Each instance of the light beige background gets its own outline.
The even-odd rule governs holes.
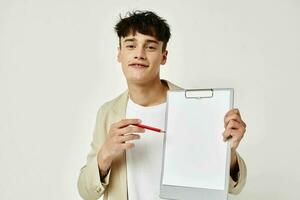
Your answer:
[[[255,0],[249,1],[233,0],[177,1],[121,1],[112,0],[108,2],[93,0],[23,0],[0,0],[0,187],[0,199],[7,200],[28,199],[59,200],[80,200],[76,187],[78,174],[88,152],[98,107],[127,88],[119,65],[116,61],[117,38],[112,28],[118,19],[118,14],[135,8],[142,9],[151,9],[167,19],[172,28],[172,36],[169,46],[169,57],[167,65],[162,67],[162,76],[186,88],[235,87],[235,106],[239,107],[248,126],[247,133],[238,149],[248,165],[248,182],[243,192],[238,196],[230,199],[251,200],[266,200],[299,199],[300,169],[299,103],[300,99],[299,89],[300,41],[300,3],[296,0]]]

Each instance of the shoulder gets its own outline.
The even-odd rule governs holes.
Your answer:
[[[162,82],[164,82],[168,85],[169,89],[169,90],[173,91],[174,90],[184,90],[182,87],[178,86],[171,82],[167,80],[162,79]]]
[[[115,111],[121,108],[120,107],[122,108],[123,105],[126,104],[128,97],[128,89],[121,94],[115,98],[111,100],[104,103],[98,110],[98,115],[103,114],[101,115],[106,114],[112,111]]]

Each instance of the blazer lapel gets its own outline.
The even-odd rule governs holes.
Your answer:
[[[123,153],[123,154],[116,158],[113,162],[112,167],[112,171],[111,175],[112,175],[109,187],[109,192],[108,200],[127,200],[127,173],[126,156],[126,152]],[[128,90],[121,94],[115,103],[112,107],[112,111],[113,113],[111,118],[111,122],[114,123],[126,118],[126,109],[129,95],[128,94]]]

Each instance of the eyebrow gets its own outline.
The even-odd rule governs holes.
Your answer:
[[[128,39],[125,39],[124,42],[133,42],[137,40],[133,38],[132,38]]]
[[[159,42],[158,41],[149,39],[150,40],[146,40],[146,43],[154,43],[159,44]]]
[[[124,42],[133,42],[138,41],[134,38],[127,38],[129,39],[125,39]],[[159,44],[159,42],[155,40],[149,39],[148,40],[147,38],[146,43],[154,43]]]

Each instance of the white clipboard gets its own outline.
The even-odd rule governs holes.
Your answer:
[[[175,91],[168,91],[167,98],[166,124],[165,129],[166,133],[164,137],[163,156],[160,189],[160,197],[166,199],[191,200],[223,200],[227,199],[230,164],[230,142],[224,142],[222,134],[224,130],[224,116],[233,106],[233,89],[229,88],[223,89],[203,89]]]

